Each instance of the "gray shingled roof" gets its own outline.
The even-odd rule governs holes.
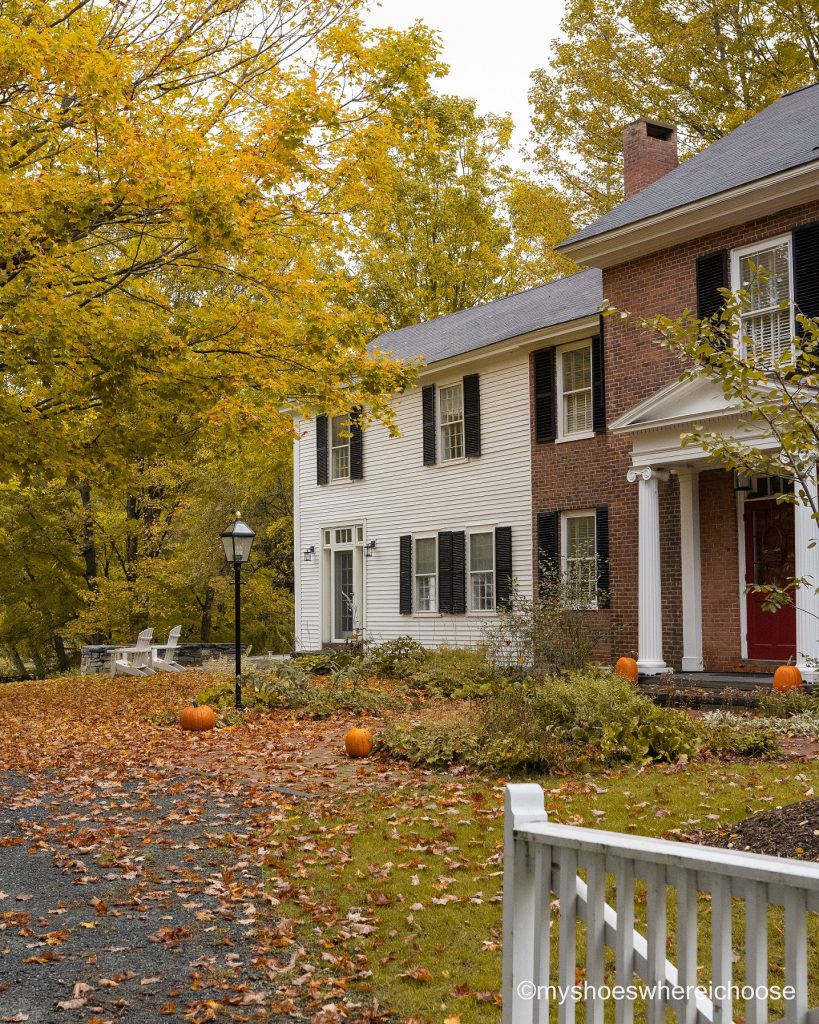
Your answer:
[[[541,329],[595,314],[602,304],[602,273],[596,269],[588,269],[567,277],[491,302],[381,335],[374,343],[381,349],[403,359],[423,358],[430,363],[468,352]]]
[[[819,159],[819,85],[812,85],[788,94],[658,180],[572,236],[563,245],[593,237],[737,187]]]

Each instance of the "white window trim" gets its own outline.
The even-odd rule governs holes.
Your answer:
[[[439,605],[440,595],[440,577],[438,565],[438,533],[434,531],[416,533],[412,535],[412,616],[427,617],[440,617]],[[435,543],[435,609],[421,610],[417,608],[417,589],[416,585],[418,574],[416,570],[417,566],[416,557],[416,541],[433,539]]]
[[[562,359],[564,353],[585,348],[592,349],[592,340],[590,337],[557,347],[555,359],[557,408],[556,412],[557,426],[556,444],[588,439],[595,437],[594,429],[573,433],[564,433],[564,414],[563,401],[564,397]],[[591,397],[593,402],[593,391],[594,369],[592,364],[591,369],[590,387]]]
[[[594,560],[598,559],[597,544],[597,514],[596,509],[581,509],[565,511],[560,514],[560,558],[561,570],[564,580],[568,580],[568,520],[574,518],[592,518],[594,522]],[[585,606],[583,610],[598,610],[599,606],[598,595],[598,587],[595,587],[594,601]]]
[[[346,414],[330,417],[329,432],[329,468],[330,484],[349,482],[351,479],[351,453],[350,449],[351,435],[349,431],[349,417],[348,420],[348,435],[343,444],[333,445],[333,424],[335,420],[345,418]],[[336,476],[334,472],[334,463],[333,454],[335,450],[339,450],[345,446],[348,452],[347,463],[347,471],[346,475],[340,476]]]
[[[439,385],[436,390],[437,442],[440,457],[439,462],[443,465],[451,465],[467,461],[466,450],[464,397],[462,378],[445,384]],[[459,387],[461,391],[461,411],[462,455],[454,458],[445,458],[444,433],[444,425],[441,413],[441,399],[443,391],[455,387]]]
[[[748,245],[732,249],[730,253],[730,285],[732,293],[737,296],[741,288],[741,280],[739,262],[742,257],[783,244],[787,244],[788,254],[789,278],[789,294],[791,329],[791,335],[795,334],[795,310],[793,247],[791,233],[781,235],[766,239],[762,239]],[[745,357],[745,347],[742,342],[741,323],[737,337],[737,343],[741,346],[740,355]]]
[[[465,554],[466,596],[467,614],[474,617],[483,617],[495,615],[497,611],[497,584],[495,538],[495,525],[470,527],[466,531],[467,541]],[[488,609],[472,608],[472,591],[471,582],[472,578],[471,559],[471,537],[477,534],[490,534],[492,538],[492,564],[493,606]]]

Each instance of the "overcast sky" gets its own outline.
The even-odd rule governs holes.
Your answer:
[[[439,31],[443,42],[443,58],[450,66],[450,75],[439,84],[439,90],[475,98],[482,112],[511,113],[516,125],[515,141],[519,145],[526,139],[529,129],[529,111],[527,98],[530,71],[546,64],[550,41],[559,34],[559,25],[564,5],[563,0],[417,0],[382,0],[372,10],[369,20],[375,26],[406,27],[416,20],[422,20]]]

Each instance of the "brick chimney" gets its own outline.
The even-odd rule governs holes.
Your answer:
[[[678,165],[677,140],[676,128],[640,118],[624,127],[624,190],[626,200],[650,185]]]

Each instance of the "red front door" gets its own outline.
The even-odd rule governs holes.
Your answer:
[[[795,543],[793,506],[789,504],[778,504],[774,501],[752,501],[745,503],[744,514],[746,564],[746,583],[772,583],[783,587],[795,574]],[[763,610],[764,595],[749,593],[747,597],[747,634],[748,658],[755,659],[785,661],[796,656],[795,608],[791,605],[773,612]]]

